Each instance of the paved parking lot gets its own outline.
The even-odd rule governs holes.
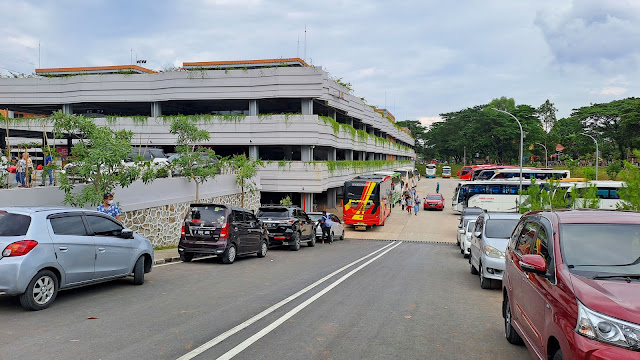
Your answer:
[[[450,242],[455,244],[458,221],[458,217],[451,209],[451,198],[459,180],[455,179],[432,179],[422,178],[417,185],[417,192],[422,199],[429,193],[435,193],[437,183],[440,183],[440,192],[445,198],[445,209],[441,211],[432,210],[428,211],[420,210],[417,216],[409,215],[401,209],[400,205],[396,205],[392,210],[391,216],[387,220],[384,226],[377,226],[364,231],[356,231],[351,227],[347,227],[346,237],[353,239],[391,239],[415,241],[440,242]]]

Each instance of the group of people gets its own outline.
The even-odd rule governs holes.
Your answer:
[[[406,210],[409,215],[413,214],[417,216],[417,214],[419,211],[421,200],[415,189],[411,188],[412,189],[405,189],[405,190],[401,197],[401,202],[402,210]]]
[[[28,152],[23,152],[20,158],[14,158],[9,161],[6,156],[2,156],[3,167],[10,173],[15,173],[15,180],[18,187],[25,188],[30,188],[36,180],[36,169],[33,161]],[[49,185],[53,185],[53,175],[52,170],[48,169],[46,173],[43,173],[42,178],[41,186],[44,186],[47,175],[49,179]],[[53,158],[50,153],[45,158],[44,165],[47,166],[53,162]],[[38,166],[38,170],[41,170],[42,165]]]

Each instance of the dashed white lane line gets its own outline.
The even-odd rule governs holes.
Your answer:
[[[210,349],[219,343],[249,326],[270,314],[279,308],[292,301],[343,271],[356,264],[396,244],[399,245],[400,243],[393,242],[352,262],[333,272],[308,286],[292,295],[277,303],[242,323],[227,331],[180,357],[178,360],[187,360],[192,359]]]

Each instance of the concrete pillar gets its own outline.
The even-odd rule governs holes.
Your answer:
[[[258,102],[257,100],[250,100],[249,103],[249,116],[258,116],[259,113]]]
[[[301,146],[301,161],[313,161],[313,146],[310,146],[305,145]]]
[[[337,197],[337,193],[336,188],[331,188],[327,190],[327,208],[334,208],[336,207]]]
[[[367,153],[367,159],[368,161],[372,161],[375,160],[375,153]]]
[[[305,212],[309,212],[313,210],[313,201],[314,197],[312,193],[302,193],[300,206]]]
[[[304,115],[313,115],[313,100],[311,99],[303,98],[305,99],[301,99],[302,113]]]
[[[159,102],[152,102],[151,105],[151,117],[158,117],[162,116],[162,112],[161,103]]]
[[[348,124],[352,126],[353,126],[354,120],[353,122],[353,118],[348,118],[347,120],[347,124]]]
[[[366,156],[366,153],[364,152],[359,152],[358,160],[361,161],[365,161],[366,159],[365,160]]]
[[[352,161],[353,159],[353,157],[354,151],[350,149],[346,149],[348,150],[345,150],[345,160]]]
[[[328,151],[328,160],[331,161],[336,161],[337,157],[337,149],[335,148],[330,148]]]
[[[337,111],[334,109],[330,109],[329,112],[329,116],[333,118],[335,120],[337,120]]]
[[[249,146],[249,158],[255,160],[259,159],[259,146]]]
[[[73,114],[73,108],[72,104],[63,104],[62,106],[62,110],[63,114]]]

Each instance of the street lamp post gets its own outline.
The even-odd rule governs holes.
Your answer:
[[[535,143],[538,145],[542,146],[544,148],[545,152],[545,168],[548,168],[548,156],[547,147],[544,145],[540,143]]]
[[[598,159],[599,157],[598,144],[596,140],[593,136],[583,132],[581,134],[590,138],[594,141],[596,147],[595,160],[595,165],[596,175],[595,179],[597,182],[598,178]]]
[[[493,110],[504,113],[512,117],[517,123],[519,127],[520,131],[520,141],[519,164],[519,169],[520,173],[519,182],[519,191],[518,206],[522,206],[521,196],[522,190],[523,168],[523,130],[520,121],[512,114],[506,111],[494,108],[492,108]]]

